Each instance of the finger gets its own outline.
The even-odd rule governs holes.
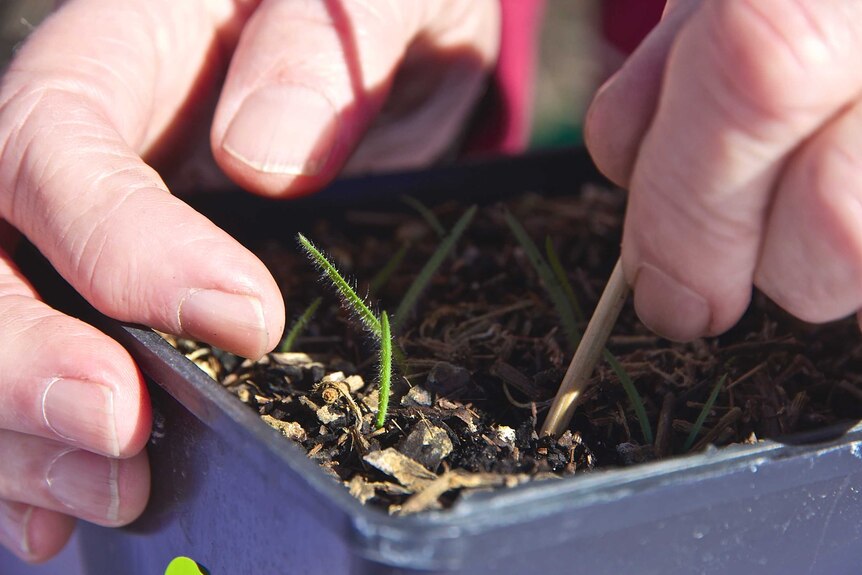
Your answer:
[[[430,110],[439,128],[423,134],[425,141],[409,145],[406,150],[398,150],[391,132],[377,133],[377,148],[388,146],[398,159],[413,153],[429,156],[439,152],[463,118],[481,87],[482,75],[473,73],[478,68],[489,68],[494,59],[497,45],[495,2],[483,1],[369,3],[356,1],[287,2],[264,0],[247,24],[233,59],[216,112],[212,132],[213,153],[221,166],[235,181],[247,188],[270,195],[296,195],[319,187],[335,176],[385,102],[399,65],[404,61],[409,65],[438,56],[438,62],[451,58],[446,72],[434,83],[427,71],[423,91],[414,89],[420,84],[414,76],[412,98],[426,98],[429,83],[450,96],[434,102],[448,102],[448,114],[436,115],[440,105]],[[412,120],[428,126],[426,115]]]
[[[68,515],[16,502],[0,500],[0,544],[8,549],[22,560],[32,563],[37,563],[48,560],[57,554],[67,543],[74,529],[75,521]]]
[[[0,249],[0,398],[0,429],[8,429],[58,440],[92,451],[116,457],[128,457],[139,452],[147,441],[151,419],[150,405],[142,377],[127,352],[118,344],[91,326],[56,311],[36,299],[36,294]]]
[[[862,308],[862,185],[859,178],[862,173],[862,104],[856,103],[807,141],[789,164],[780,181],[769,217],[755,278],[756,285],[780,306],[806,322],[825,322],[847,316]]]
[[[862,44],[862,4],[850,0],[813,5],[789,0],[708,0],[691,18],[671,51],[657,114],[642,144],[634,170],[623,241],[623,261],[628,281],[634,285],[636,310],[646,324],[667,337],[682,340],[723,332],[737,321],[748,305],[764,221],[775,181],[785,157],[839,109],[854,98],[862,83],[862,75],[854,60]]]
[[[0,431],[0,459],[5,463],[0,470],[0,499],[18,502],[71,515],[104,526],[118,526],[127,524],[137,518],[143,510],[149,495],[150,477],[146,451],[128,459],[114,459],[69,447],[58,442],[8,431]]]
[[[145,63],[137,70],[135,59],[99,75],[89,69],[94,52],[112,54],[129,42],[144,42],[137,30],[125,39],[122,31],[134,24],[109,17],[87,20],[78,13],[80,5],[90,8],[84,14],[102,13],[99,2],[69,2],[69,12],[60,11],[45,29],[38,30],[15,62],[0,92],[0,214],[28,237],[71,284],[99,310],[112,317],[203,340],[245,356],[258,357],[276,345],[283,331],[284,304],[273,279],[260,260],[198,213],[168,193],[160,177],[142,161],[135,147],[148,139],[140,134],[150,118],[140,111],[141,102],[129,95],[129,85],[141,88],[152,96],[163,87],[142,85],[137,74],[148,76]],[[71,38],[66,28],[78,30]],[[135,46],[146,51],[152,46]],[[123,6],[139,6],[136,1]]]
[[[700,6],[702,0],[679,0],[667,4],[662,20],[638,47],[625,63],[596,93],[588,111],[585,121],[585,140],[593,160],[605,176],[622,187],[628,186],[638,149],[653,117],[658,100],[661,81],[669,51],[678,32],[696,9]]]

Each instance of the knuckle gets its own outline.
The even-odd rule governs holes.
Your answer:
[[[710,7],[710,39],[716,66],[721,75],[720,80],[734,102],[741,104],[756,115],[783,121],[791,120],[817,106],[822,95],[823,84],[818,80],[833,72],[835,55],[830,38],[800,0],[712,0]]]
[[[778,203],[773,209],[773,219],[758,267],[756,282],[760,288],[786,311],[807,322],[820,323],[836,320],[862,307],[862,195],[862,188],[848,183],[857,181],[862,169],[862,156],[838,145],[830,145],[806,154],[792,170],[787,186],[781,190]]]

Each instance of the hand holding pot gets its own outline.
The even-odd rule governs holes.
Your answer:
[[[587,120],[588,144],[600,168],[616,182],[631,189],[623,242],[623,261],[628,281],[634,285],[636,311],[647,325],[671,339],[684,340],[725,331],[737,321],[749,303],[753,284],[788,311],[806,321],[824,322],[857,312],[862,306],[862,114],[862,71],[857,62],[862,49],[862,4],[854,1],[812,2],[792,0],[679,0],[669,3],[662,22],[596,97]]]
[[[284,306],[275,282],[257,258],[169,192],[166,180],[184,187],[218,173],[216,164],[237,183],[257,193],[285,197],[313,191],[331,179],[348,161],[357,168],[397,167],[438,157],[461,128],[497,52],[499,15],[496,1],[450,0],[375,3],[356,0],[281,1],[277,0],[69,0],[33,34],[8,69],[0,87],[0,218],[33,242],[67,280],[100,311],[115,318],[199,339],[248,357],[258,357],[275,346],[283,333]],[[43,304],[12,261],[9,241],[0,250],[0,530],[0,542],[28,561],[44,560],[59,551],[71,533],[74,516],[105,525],[123,525],[138,516],[146,503],[150,483],[144,448],[150,425],[150,407],[140,373],[124,349],[100,332]]]

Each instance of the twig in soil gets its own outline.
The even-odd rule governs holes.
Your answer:
[[[593,370],[604,349],[605,344],[628,295],[629,290],[623,272],[621,262],[618,260],[599,301],[595,312],[587,327],[582,340],[576,351],[562,382],[542,428],[542,435],[559,436],[572,418],[577,402],[588,384]]]
[[[306,309],[298,319],[294,322],[280,346],[278,351],[282,353],[287,353],[291,351],[298,337],[306,327],[318,309],[322,301],[322,297],[317,297]]]
[[[392,322],[392,333],[398,334],[409,316],[412,312],[421,293],[429,283],[433,275],[454,247],[458,240],[467,228],[477,210],[477,206],[472,206],[458,220],[450,232],[442,241],[416,277],[403,297],[394,315]]]
[[[687,452],[691,448],[716,400],[721,389],[727,378],[727,374],[724,374],[715,384],[703,408],[697,418],[682,449]]]
[[[504,214],[505,221],[525,253],[529,261],[538,274],[560,318],[570,346],[576,348],[580,339],[580,333],[577,327],[574,309],[567,298],[558,278],[540,253],[538,248],[521,224],[512,213],[506,210]]]
[[[521,225],[510,212],[505,212],[505,218],[507,223],[527,255],[529,260],[541,278],[562,322],[571,346],[576,348],[581,336],[574,320],[582,321],[583,315],[573,289],[554,249],[550,236],[546,236],[545,247],[547,263],[542,257],[537,248]],[[644,440],[648,444],[653,443],[653,435],[643,402],[629,375],[609,350],[605,349],[603,354],[620,381],[637,415]]]

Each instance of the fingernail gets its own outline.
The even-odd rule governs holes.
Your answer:
[[[286,84],[262,88],[248,96],[242,104],[227,130],[221,146],[226,152],[254,169],[265,173],[291,175],[315,175],[322,169],[328,159],[336,137],[338,120],[336,111],[332,103],[319,92],[302,85]]]
[[[49,382],[42,397],[42,413],[46,425],[60,437],[74,443],[115,457],[119,455],[119,445],[114,411],[113,392],[106,386],[93,382],[74,379],[57,378]]]
[[[0,541],[11,550],[21,557],[26,559],[32,555],[28,534],[29,530],[29,524],[33,509],[30,505],[0,501]]]
[[[251,358],[259,358],[264,354],[268,346],[269,338],[262,306],[259,300],[253,297],[237,294],[231,294],[214,290],[193,290],[181,303],[178,311],[180,327],[186,334],[232,352]]]
[[[118,460],[108,458],[82,450],[69,450],[59,455],[52,463],[46,475],[46,480],[52,495],[61,503],[79,516],[83,515],[110,523],[117,522],[119,510]]]
[[[711,313],[708,303],[701,295],[681,284],[664,272],[651,264],[645,263],[638,268],[634,283],[634,303],[637,314],[643,323],[654,332],[672,341],[689,341],[706,334],[711,320]]]

